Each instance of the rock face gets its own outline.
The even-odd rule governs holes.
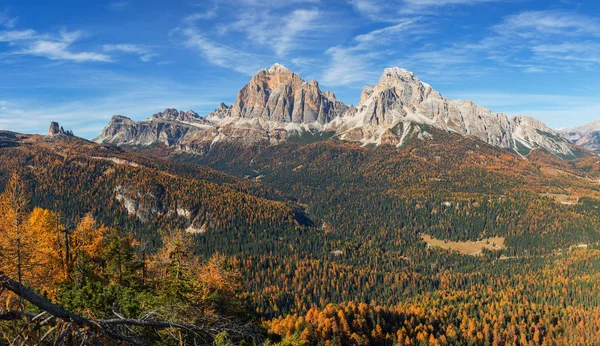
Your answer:
[[[53,121],[50,125],[48,133],[48,136],[53,137],[53,136],[62,135],[73,136],[73,132],[69,130],[70,131],[65,131],[62,126],[59,125],[59,123]]]
[[[93,140],[99,143],[110,143],[119,145],[142,146],[148,146],[159,143],[171,146],[181,142],[189,131],[205,129],[208,122],[193,111],[184,112],[169,108],[161,112],[154,114],[148,119],[137,123],[126,117],[119,115],[113,116],[108,126],[104,128],[100,136],[97,137]]]
[[[421,128],[416,128],[413,124],[421,124],[456,133],[473,136],[489,144],[500,147],[513,149],[525,153],[534,148],[544,148],[554,153],[568,156],[574,154],[574,147],[541,122],[526,116],[509,117],[501,113],[495,113],[470,101],[450,100],[443,97],[429,85],[422,82],[410,71],[396,67],[385,69],[377,85],[365,87],[361,95],[361,101],[356,108],[355,114],[347,119],[338,131],[342,139],[366,143],[402,145],[405,139],[416,131],[422,132]]]
[[[560,129],[556,131],[565,138],[582,147],[591,150],[600,152],[600,120],[598,120],[579,127],[567,129]]]
[[[274,144],[298,133],[321,131],[334,132],[338,139],[365,144],[402,146],[408,138],[428,139],[433,136],[426,129],[431,127],[476,138],[494,146],[513,149],[523,155],[535,148],[543,148],[557,155],[572,156],[579,150],[572,144],[539,121],[526,116],[509,117],[501,113],[495,113],[470,101],[448,100],[429,85],[420,81],[412,72],[396,67],[385,69],[378,83],[364,88],[358,106],[348,106],[337,100],[332,92],[322,92],[315,80],[307,82],[282,65],[276,64],[267,69],[259,70],[239,92],[235,102],[231,107],[221,103],[218,108],[206,117],[201,117],[193,111],[186,112],[168,109],[138,123],[121,116],[115,116],[95,141],[120,145],[136,145],[147,146],[157,143],[162,143],[177,150],[192,151],[204,150],[219,141],[230,141],[245,145],[262,141]]]
[[[229,116],[237,118],[255,118],[278,122],[308,124],[316,122],[320,124],[328,124],[335,116],[342,116],[349,108],[336,99],[332,92],[323,93],[314,79],[307,83],[297,75],[281,65],[275,64],[271,68],[261,70],[252,78],[250,82],[239,91],[237,98],[230,111]]]

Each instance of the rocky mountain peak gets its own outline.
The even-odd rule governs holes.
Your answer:
[[[286,67],[278,63],[274,63],[271,67],[267,69],[270,74],[281,73],[293,73]]]
[[[291,84],[296,85],[305,83],[305,81],[296,74],[284,66],[277,63],[267,69],[262,69],[255,74],[248,85],[253,88],[260,88],[270,90],[281,88],[287,84]]]
[[[114,115],[111,119],[109,123],[109,125],[114,125],[124,123],[130,124],[134,124],[134,121],[129,118],[125,116],[119,115]]]
[[[232,106],[229,106],[222,102],[221,102],[218,108],[217,108],[206,117],[209,119],[218,120],[226,117],[229,116]]]
[[[290,70],[279,64],[275,64],[268,69],[264,69],[257,72],[248,84],[239,91],[237,98],[228,115],[235,118],[255,118],[282,123],[315,123],[325,124],[337,116],[341,116],[348,108],[342,103],[329,97],[320,90],[318,83],[314,80],[307,83],[301,78]]]
[[[411,82],[418,81],[418,79],[413,72],[403,68],[395,67],[385,68],[380,78],[379,85],[389,81],[394,81]]]
[[[194,111],[190,110],[186,112],[182,111],[178,111],[177,109],[171,108],[167,108],[163,111],[155,114],[151,116],[151,119],[156,119],[171,120],[187,122],[193,122],[201,120],[201,117]]]

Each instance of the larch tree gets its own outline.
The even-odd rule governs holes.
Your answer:
[[[9,275],[16,278],[21,283],[30,278],[33,253],[33,239],[29,230],[29,226],[26,220],[27,216],[28,200],[25,194],[25,189],[20,177],[16,172],[11,177],[4,191],[0,197],[0,213],[2,216],[0,219],[0,270]],[[19,299],[19,305],[22,309],[22,299]]]

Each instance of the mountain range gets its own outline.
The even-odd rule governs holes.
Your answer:
[[[191,110],[186,112],[168,108],[139,123],[120,115],[115,115],[94,142],[120,145],[146,147],[162,144],[176,151],[192,153],[206,153],[216,142],[230,142],[245,145],[260,142],[275,144],[294,137],[324,136],[368,146],[390,145],[400,147],[410,140],[426,140],[432,138],[436,130],[474,137],[490,145],[511,150],[522,156],[527,155],[532,149],[542,149],[561,157],[575,157],[582,154],[581,149],[573,143],[580,144],[575,136],[563,136],[540,121],[528,116],[510,116],[492,111],[470,101],[450,100],[444,97],[427,83],[421,81],[410,71],[396,67],[385,69],[376,85],[364,87],[357,105],[347,105],[336,99],[334,92],[321,90],[316,80],[307,81],[280,64],[275,64],[269,68],[258,71],[245,86],[241,88],[233,105],[222,104],[207,116],[201,116]]]

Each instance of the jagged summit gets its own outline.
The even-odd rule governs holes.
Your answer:
[[[186,112],[182,111],[178,111],[177,109],[171,108],[166,108],[164,111],[156,113],[150,117],[153,119],[161,119],[168,120],[185,121],[189,122],[200,121],[201,117],[194,111],[190,110]]]
[[[423,82],[411,71],[398,67],[391,67],[384,70],[377,84],[363,88],[360,102],[356,107],[347,105],[336,99],[334,92],[320,90],[318,81],[313,79],[307,82],[283,65],[276,63],[270,67],[258,71],[239,92],[232,106],[222,103],[204,119],[192,111],[184,112],[169,108],[154,115],[144,122],[135,123],[130,120],[114,119],[96,140],[102,142],[147,145],[158,142],[171,146],[175,145],[178,150],[193,150],[207,143],[211,146],[220,141],[229,141],[247,144],[262,141],[276,143],[300,132],[334,132],[338,139],[364,144],[401,146],[410,138],[427,139],[432,137],[427,127],[473,137],[494,146],[513,149],[522,156],[536,148],[543,148],[558,155],[574,155],[578,149],[536,119],[524,116],[510,117],[502,113],[495,113],[470,101],[450,100],[445,98],[428,84]]]
[[[267,69],[268,72],[272,74],[275,73],[290,72],[292,71],[283,65],[278,63],[274,63],[271,67]]]
[[[380,78],[380,83],[382,79],[383,80],[390,78],[394,78],[399,79],[405,81],[416,79],[418,80],[413,72],[403,68],[398,67],[394,66],[396,67],[391,67],[384,69],[384,70],[381,77]]]
[[[294,123],[307,124],[316,122],[320,124],[326,124],[336,116],[340,116],[347,110],[347,106],[322,92],[317,82],[313,80],[307,83],[300,77],[280,64],[276,64],[267,69],[260,70],[239,92],[236,100],[229,113],[229,117],[240,118],[254,118],[283,123]]]

